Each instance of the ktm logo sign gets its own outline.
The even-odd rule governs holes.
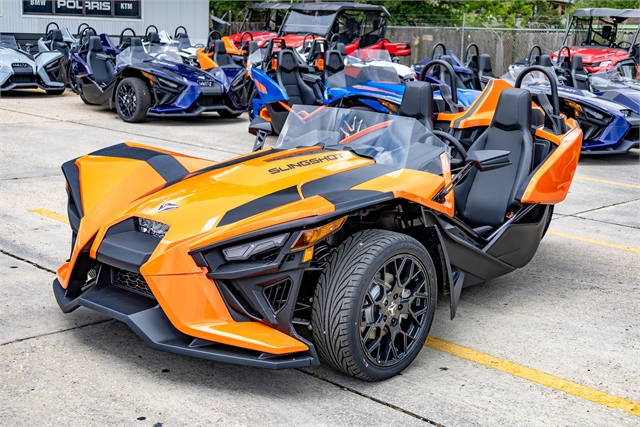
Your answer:
[[[335,153],[337,154],[332,154],[321,157],[312,158],[307,160],[303,160],[299,162],[287,164],[285,167],[281,167],[269,169],[269,173],[274,174],[287,171],[292,170],[296,168],[300,168],[310,166],[316,164],[320,164],[324,162],[337,160],[343,158],[343,153]]]

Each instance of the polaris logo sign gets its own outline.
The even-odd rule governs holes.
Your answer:
[[[82,10],[86,7],[87,10],[94,11],[101,11],[110,12],[112,9],[112,5],[110,1],[93,1],[71,0],[57,0],[56,9],[58,10],[65,9],[71,9]]]

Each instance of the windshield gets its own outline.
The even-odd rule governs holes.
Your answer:
[[[264,58],[264,55],[263,50],[265,49],[257,49],[247,57],[247,68],[250,68],[259,66],[262,62]]]
[[[589,81],[594,90],[599,91],[603,91],[615,89],[624,89],[628,88],[640,90],[640,80],[636,80],[636,66],[623,67],[618,67],[612,71],[602,71],[589,75]]]
[[[402,82],[396,70],[392,67],[371,65],[372,64],[353,64],[345,66],[344,70],[329,77],[326,82],[326,87],[333,88],[349,87],[370,82],[396,83],[401,84]]]
[[[419,122],[413,118],[356,110],[335,108],[294,105],[291,111],[275,146],[277,148],[286,149],[318,145],[328,150],[347,150],[359,156],[372,159],[377,163],[399,169],[406,168],[419,170],[440,175],[442,171],[441,154],[449,155],[449,148]]]
[[[348,57],[348,59],[356,58],[359,60],[368,62],[369,61],[384,61],[391,62],[391,58],[389,52],[385,50],[381,49],[357,49],[353,54]]]
[[[336,15],[335,13],[319,12],[307,13],[303,13],[296,11],[291,11],[288,18],[283,27],[283,33],[309,33],[323,36],[328,34]]]
[[[176,46],[172,45],[150,45],[145,47],[140,46],[130,47],[127,48],[117,55],[116,60],[117,65],[139,64],[153,60],[163,61],[177,63],[183,63],[183,61]]]

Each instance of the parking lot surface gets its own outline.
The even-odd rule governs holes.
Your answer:
[[[68,258],[71,233],[66,221],[65,182],[59,166],[65,161],[116,143],[133,141],[219,161],[251,151],[254,137],[247,133],[248,118],[223,119],[214,114],[186,120],[151,119],[142,124],[125,124],[109,108],[87,106],[71,92],[55,98],[38,91],[25,91],[0,98],[0,204],[2,212],[0,230],[0,425],[126,425],[145,426],[204,425],[326,425],[563,426],[567,425],[640,426],[640,214],[639,149],[624,155],[582,158],[567,201],[557,206],[549,231],[532,262],[522,270],[463,291],[455,320],[449,320],[448,297],[440,298],[430,338],[415,362],[400,376],[381,383],[364,383],[324,367],[296,370],[270,371],[213,362],[151,350],[124,324],[82,308],[65,315],[60,311],[50,290],[56,268]]]

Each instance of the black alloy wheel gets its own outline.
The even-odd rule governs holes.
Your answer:
[[[348,237],[334,250],[321,275],[314,294],[312,318],[312,328],[315,344],[321,358],[334,368],[354,377],[369,381],[381,381],[395,376],[408,367],[421,350],[428,334],[434,317],[437,292],[437,277],[432,259],[422,244],[412,237],[400,233],[384,230],[370,229],[358,232]]]
[[[124,122],[140,122],[146,120],[147,112],[151,104],[151,98],[149,89],[146,83],[141,79],[134,77],[129,77],[122,80],[118,85],[116,92],[116,108],[119,115]]]
[[[361,316],[359,324],[362,347],[369,360],[379,366],[393,366],[403,359],[417,345],[421,346],[418,340],[427,322],[429,303],[428,276],[421,262],[410,254],[393,255],[376,273],[370,283],[361,308]]]

